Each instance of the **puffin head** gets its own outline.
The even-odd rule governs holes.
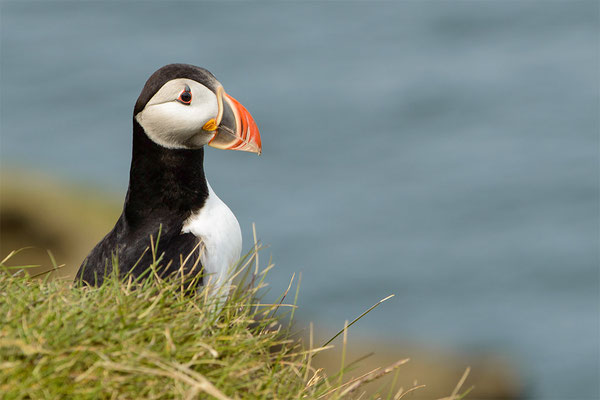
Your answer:
[[[202,68],[185,64],[170,64],[159,69],[148,79],[136,103],[134,110],[134,118],[152,141],[163,147],[173,149],[198,149],[207,144],[218,149],[237,150],[261,153],[261,139],[256,123],[248,111],[236,100],[227,94],[222,86],[210,72]]]

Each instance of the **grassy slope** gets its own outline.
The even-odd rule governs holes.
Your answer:
[[[178,280],[162,280],[151,275],[140,283],[123,282],[114,276],[100,288],[78,288],[62,280],[33,279],[26,274],[4,268],[0,273],[0,315],[5,316],[0,332],[0,392],[7,398],[207,398],[207,394],[217,398],[262,399],[329,398],[353,398],[361,394],[361,385],[395,370],[400,362],[385,370],[379,370],[358,380],[350,380],[340,375],[329,377],[311,367],[311,358],[318,349],[306,350],[278,318],[294,307],[260,304],[259,296],[265,271],[251,276],[252,284],[235,292],[220,308],[212,304],[207,290],[190,291]]]

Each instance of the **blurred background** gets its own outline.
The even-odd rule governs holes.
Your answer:
[[[250,110],[262,131],[263,156],[207,149],[204,168],[213,188],[235,213],[244,231],[245,250],[251,249],[253,222],[276,267],[270,275],[270,299],[284,291],[293,273],[302,273],[298,316],[300,329],[314,320],[316,336],[325,339],[388,293],[397,295],[351,328],[350,345],[380,357],[411,356],[415,368],[406,374],[449,393],[467,365],[473,366],[474,398],[598,399],[599,395],[599,7],[597,1],[457,2],[341,2],[327,3],[15,2],[3,1],[0,6],[1,166],[1,258],[16,248],[33,245],[14,262],[50,264],[44,250],[49,248],[71,277],[88,251],[116,222],[127,187],[131,148],[131,121],[134,102],[149,75],[162,65],[179,61],[202,66],[212,71],[228,91]]]

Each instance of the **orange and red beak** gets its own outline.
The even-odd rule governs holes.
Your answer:
[[[217,148],[228,150],[236,150],[252,152],[259,154],[261,153],[261,140],[258,128],[254,120],[248,111],[235,99],[227,94],[221,86],[217,90],[217,95],[219,110],[216,122],[212,121],[216,126],[216,134],[207,145]]]

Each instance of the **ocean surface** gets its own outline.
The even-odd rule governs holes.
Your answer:
[[[134,103],[148,75],[164,64],[182,61],[211,69],[227,90],[251,111],[262,133],[263,156],[207,149],[205,164],[211,186],[236,214],[244,231],[245,249],[250,249],[253,221],[260,237],[277,266],[270,278],[272,297],[284,291],[293,272],[302,272],[299,316],[332,331],[390,293],[397,295],[357,324],[355,332],[387,340],[405,340],[462,351],[502,353],[516,365],[533,399],[598,399],[599,395],[599,11],[597,1],[423,2],[242,3],[90,2],[2,2],[0,7],[1,167],[36,169],[123,196],[127,186],[131,147],[131,117]]]

